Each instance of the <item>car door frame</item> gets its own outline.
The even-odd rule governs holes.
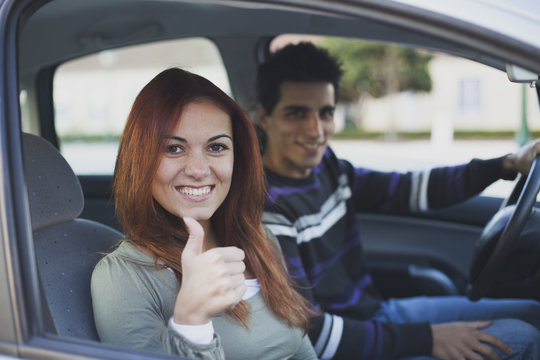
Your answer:
[[[17,52],[18,30],[22,14],[38,2],[30,0],[0,0],[0,31],[2,42],[0,58],[0,96],[2,100],[0,108],[0,146],[2,150],[0,156],[0,242],[0,328],[0,353],[2,358],[42,358],[71,359],[75,357],[83,359],[171,359],[176,357],[103,344],[96,346],[96,342],[67,338],[60,338],[52,334],[47,334],[44,329],[44,315],[41,307],[42,299],[39,289],[37,265],[35,260],[23,166],[18,77]]]
[[[0,146],[2,150],[0,157],[1,178],[0,195],[0,285],[0,303],[2,327],[0,331],[0,352],[12,356],[19,356],[27,358],[45,357],[63,359],[79,356],[83,358],[138,359],[148,358],[149,354],[105,345],[98,346],[94,343],[80,340],[59,338],[45,334],[41,306],[41,298],[38,286],[37,268],[34,257],[27,198],[23,175],[20,114],[18,94],[17,36],[23,14],[27,15],[27,8],[41,5],[47,1],[17,0],[0,0],[0,34],[2,41],[0,60],[0,100]],[[391,7],[389,4],[350,3],[336,2],[332,11],[352,15],[371,11],[374,17],[382,18]],[[399,5],[394,5],[394,16],[389,17],[401,23],[409,22],[418,28],[438,30],[438,25],[427,23],[422,25],[422,14],[399,12]],[[506,57],[524,66],[539,67],[526,57],[537,53],[518,46],[505,49]],[[450,29],[445,36],[484,38],[494,43],[484,48],[497,53],[497,39],[477,33],[463,33],[457,24],[446,23]],[[316,0],[305,6],[330,8],[330,4],[317,5]],[[151,358],[173,358],[152,353]]]

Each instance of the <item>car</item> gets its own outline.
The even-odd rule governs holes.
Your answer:
[[[362,166],[382,166],[387,170],[403,170],[401,166],[426,166],[465,161],[476,156],[499,156],[516,148],[515,134],[527,139],[539,129],[540,69],[540,4],[534,1],[424,0],[65,0],[0,0],[1,25],[0,128],[1,161],[0,214],[0,358],[51,359],[167,359],[167,355],[133,350],[99,343],[94,327],[88,281],[95,262],[123,236],[115,217],[110,188],[118,138],[132,101],[145,82],[165,67],[180,66],[207,76],[237,100],[256,121],[254,91],[256,65],[276,47],[288,41],[322,41],[327,38],[357,39],[382,44],[397,44],[433,57],[430,72],[435,85],[430,93],[405,92],[363,99],[360,122],[375,139],[354,141],[334,139],[335,152]],[[364,213],[358,215],[375,284],[386,297],[425,295],[466,295],[476,300],[482,296],[539,298],[540,233],[536,198],[540,185],[538,171],[532,171],[530,176],[493,193],[486,192],[462,204],[413,216]],[[472,142],[458,140],[459,131],[472,136],[477,129],[500,136],[492,140]],[[399,122],[380,127],[392,104],[399,103]],[[343,108],[342,125],[351,124],[351,108]],[[460,95],[451,95],[443,85],[456,86]],[[480,89],[494,90],[485,98]]]

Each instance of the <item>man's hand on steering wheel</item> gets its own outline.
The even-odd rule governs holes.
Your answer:
[[[483,297],[499,276],[501,269],[508,261],[508,257],[519,247],[519,237],[530,217],[540,189],[540,140],[535,140],[527,144],[515,153],[506,156],[503,163],[506,170],[512,172],[519,171],[527,174],[516,185],[508,201],[503,201],[504,207],[499,210],[486,225],[476,245],[474,257],[470,268],[468,298],[475,301]]]
[[[540,139],[536,139],[527,143],[517,151],[515,153],[507,155],[504,159],[503,164],[505,171],[509,172],[518,172],[527,175],[531,167],[531,165],[535,157],[540,154]]]

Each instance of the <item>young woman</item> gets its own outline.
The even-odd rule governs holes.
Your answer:
[[[134,102],[122,137],[115,170],[113,190],[117,214],[126,236],[116,249],[97,264],[92,277],[92,297],[97,330],[101,341],[137,348],[208,359],[311,359],[317,358],[306,334],[310,309],[290,285],[276,241],[263,228],[261,219],[265,196],[262,166],[255,131],[249,119],[238,105],[217,87],[202,77],[173,67],[160,73],[144,87]]]

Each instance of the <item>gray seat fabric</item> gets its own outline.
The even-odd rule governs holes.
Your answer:
[[[23,149],[25,176],[27,188],[35,250],[42,290],[46,300],[53,325],[45,326],[59,335],[98,340],[93,317],[90,288],[91,274],[96,263],[103,254],[108,251],[122,238],[122,234],[114,229],[96,222],[79,218],[84,206],[83,193],[78,179],[67,162],[51,144],[42,138],[31,134],[23,134]]]

